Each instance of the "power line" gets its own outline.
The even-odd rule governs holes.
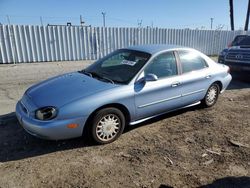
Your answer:
[[[113,20],[119,22],[127,23],[137,26],[137,22],[134,22],[126,20],[120,18],[116,18],[108,16],[109,21],[110,20]]]

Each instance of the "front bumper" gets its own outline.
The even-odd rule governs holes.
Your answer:
[[[250,63],[237,62],[229,61],[225,61],[224,64],[230,67],[230,69],[233,73],[233,71],[238,72],[250,72]]]
[[[16,115],[18,120],[22,126],[28,133],[32,135],[43,139],[54,140],[58,140],[74,138],[82,136],[84,126],[87,118],[85,117],[68,119],[58,120],[56,119],[48,121],[41,121],[29,116],[27,112],[24,111],[21,105],[20,101],[19,101],[16,106]],[[78,127],[74,128],[68,128],[67,125],[70,124],[74,124],[78,124]]]

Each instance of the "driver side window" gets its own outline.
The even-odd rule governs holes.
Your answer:
[[[177,66],[175,56],[173,52],[165,52],[167,53],[163,53],[155,57],[150,64],[146,67],[144,71],[144,75],[151,74],[155,74],[159,79],[167,77],[176,75],[178,74],[177,70]]]

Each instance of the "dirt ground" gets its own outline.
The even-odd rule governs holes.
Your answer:
[[[99,146],[93,145],[82,138],[63,141],[46,141],[28,135],[17,122],[14,113],[15,104],[29,86],[39,81],[55,75],[80,69],[91,62],[81,62],[41,63],[14,65],[0,65],[0,72],[0,188],[29,187],[116,187],[196,187],[208,188],[213,187],[250,187],[250,84],[234,80],[226,92],[220,96],[217,104],[213,108],[205,109],[198,106],[167,114],[127,129],[118,140],[111,144]]]

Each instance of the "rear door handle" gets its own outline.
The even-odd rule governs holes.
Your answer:
[[[172,87],[176,87],[180,85],[181,83],[177,81],[177,82],[172,83],[171,86]]]
[[[211,78],[211,75],[206,75],[205,78],[207,79]]]

